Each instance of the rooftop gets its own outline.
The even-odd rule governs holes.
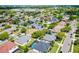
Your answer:
[[[44,28],[40,25],[34,23],[34,24],[31,25],[37,29],[42,29]]]
[[[37,42],[33,43],[32,48],[38,50],[40,52],[47,52],[49,47],[50,47],[50,43],[48,43],[41,41],[35,41]]]
[[[45,34],[44,38],[42,39],[49,41],[51,41],[56,40],[56,36],[53,34]]]
[[[8,41],[6,42],[2,45],[0,45],[0,53],[8,53],[11,49],[15,47],[15,43]]]
[[[17,43],[21,45],[26,44],[31,38],[31,36],[27,35],[26,36],[22,36],[20,37],[16,40],[14,41]]]

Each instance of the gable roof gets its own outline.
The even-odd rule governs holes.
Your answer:
[[[53,18],[49,21],[54,22],[58,21],[58,19],[53,17],[51,17]]]
[[[51,41],[56,40],[56,36],[53,34],[45,34],[44,38],[42,39],[49,41]]]
[[[57,22],[59,20],[56,18],[52,17],[51,20],[50,20],[46,23],[50,24],[54,22]]]
[[[48,43],[41,41],[35,41],[37,42],[33,43],[32,48],[37,50],[41,52],[47,52],[49,47],[50,47],[50,43]]]
[[[8,53],[11,49],[15,47],[15,43],[8,41],[6,42],[2,45],[0,47],[0,53]]]
[[[27,35],[25,36],[20,37],[16,40],[15,41],[15,42],[21,45],[22,45],[28,42],[31,38],[32,37]]]
[[[34,23],[34,24],[31,25],[37,29],[42,29],[44,28],[40,25]]]

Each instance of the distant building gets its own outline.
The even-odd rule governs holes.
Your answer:
[[[7,28],[9,29],[3,30],[5,31],[9,33],[9,34],[13,33],[15,29],[11,28]]]
[[[51,20],[50,19],[47,23],[49,24],[59,21],[57,18],[52,17]]]
[[[41,29],[43,29],[43,26],[39,25],[34,23],[33,25],[32,23],[32,27],[40,30]]]

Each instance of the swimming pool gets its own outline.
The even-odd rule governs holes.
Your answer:
[[[33,43],[31,47],[33,48],[31,49],[34,49],[36,45],[36,43]]]

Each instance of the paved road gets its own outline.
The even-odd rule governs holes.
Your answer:
[[[61,48],[62,53],[68,53],[70,48],[71,43],[73,38],[72,39],[71,34],[73,34],[76,30],[76,25],[75,27],[76,21],[72,21],[71,24],[70,22],[72,30],[68,33],[67,34],[67,35],[62,47]]]

